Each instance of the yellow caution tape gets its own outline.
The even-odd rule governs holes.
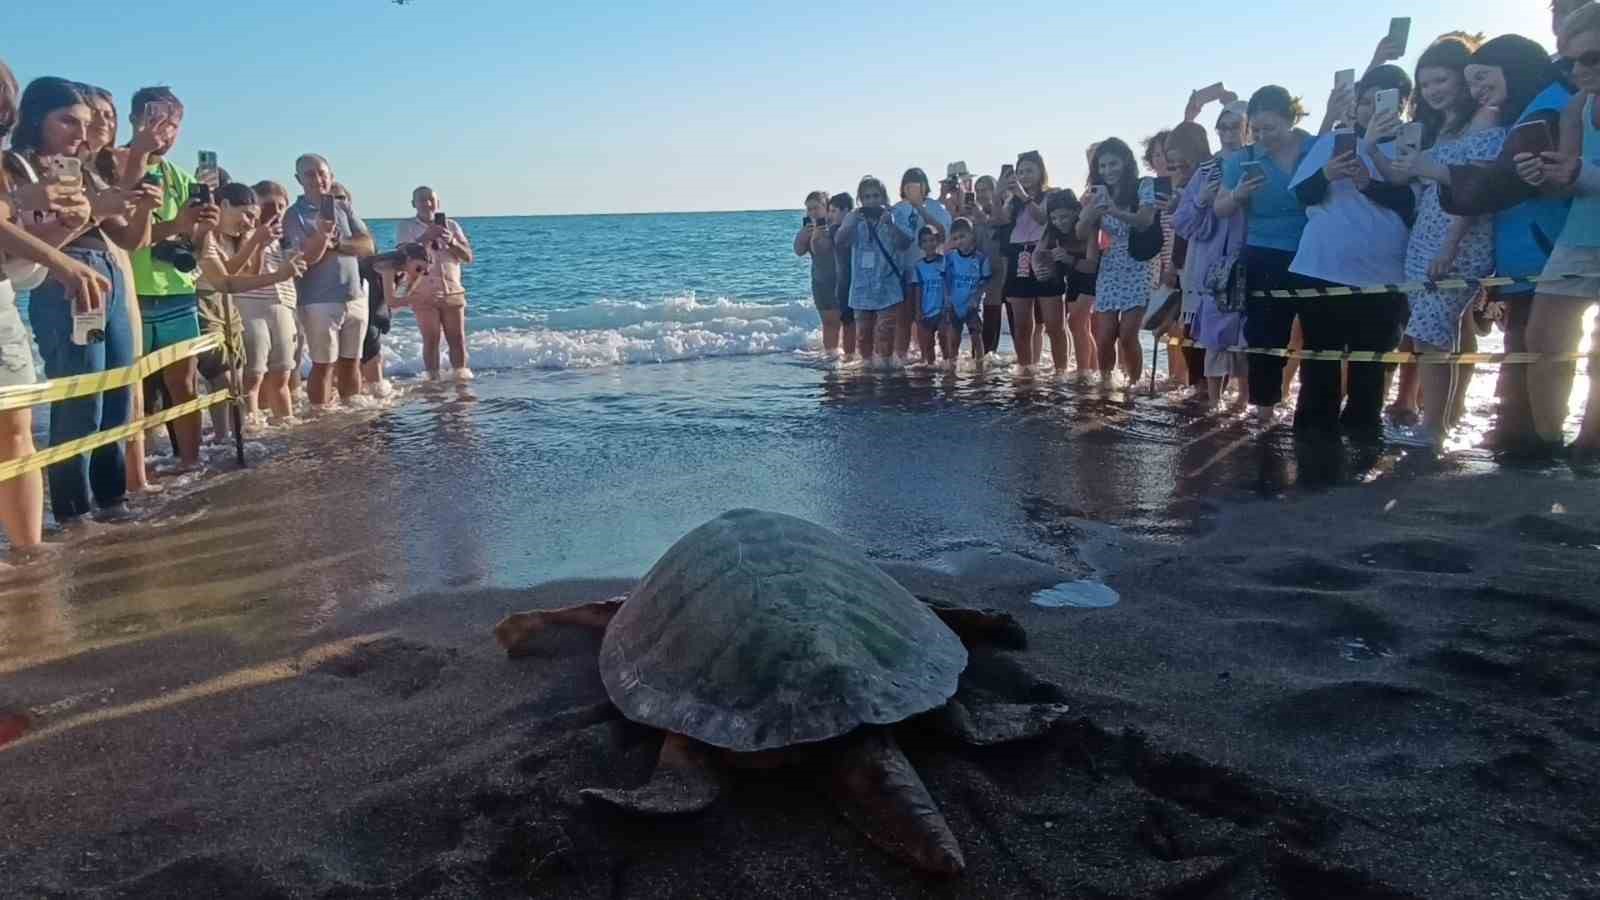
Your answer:
[[[63,378],[37,384],[0,387],[0,411],[32,407],[36,405],[100,393],[131,385],[176,362],[221,346],[223,337],[213,334],[184,341],[142,357],[131,366],[102,372]]]
[[[0,463],[0,482],[8,480],[102,446],[124,440],[143,430],[153,428],[233,399],[232,395],[225,391],[206,395],[117,428],[99,432],[39,452],[21,459]]]
[[[1354,362],[1442,364],[1526,364],[1544,361],[1572,362],[1586,360],[1600,360],[1600,352],[1546,354],[1522,352],[1510,353],[1427,353],[1352,351],[1311,351],[1282,348],[1258,348],[1236,347],[1226,351],[1303,360]],[[1168,345],[1179,347],[1201,347],[1196,341],[1185,339],[1171,339]]]
[[[1474,279],[1466,278],[1351,287],[1336,286],[1288,290],[1256,291],[1249,295],[1255,299],[1298,299],[1324,297],[1400,293],[1462,289],[1475,289],[1516,285],[1530,285],[1600,279],[1600,274],[1566,274],[1546,276],[1500,276]]]

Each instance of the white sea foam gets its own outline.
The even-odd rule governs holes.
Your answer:
[[[520,324],[501,317],[483,317],[497,326],[476,331],[469,316],[468,348],[474,368],[521,368],[572,369],[674,361],[709,357],[772,354],[820,348],[820,318],[809,300],[777,304],[743,303],[721,298],[706,303],[688,294],[652,303],[605,301],[588,306],[549,312]],[[410,314],[401,313],[385,343],[386,365],[395,374],[416,374],[422,370],[420,335]],[[442,363],[449,363],[441,347]]]

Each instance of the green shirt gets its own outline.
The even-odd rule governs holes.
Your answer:
[[[160,298],[194,293],[198,271],[187,273],[180,272],[169,264],[152,259],[151,248],[145,247],[134,252],[131,257],[137,293],[142,298]],[[163,159],[147,171],[161,171],[164,191],[162,204],[153,211],[153,221],[157,223],[170,222],[176,219],[180,211],[188,204],[192,187],[195,182],[191,175]]]

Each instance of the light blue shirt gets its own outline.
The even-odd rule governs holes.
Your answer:
[[[950,251],[946,257],[947,299],[958,321],[963,321],[975,311],[982,300],[981,293],[984,287],[993,277],[992,265],[987,254],[975,250],[972,255],[966,256],[957,251]]]
[[[846,215],[835,237],[837,247],[850,247],[851,277],[849,292],[849,306],[856,311],[875,312],[895,306],[904,300],[904,286],[907,275],[898,258],[903,255],[904,238],[886,213],[876,225],[869,224],[857,210]]]
[[[932,223],[938,225],[947,237],[954,218],[939,201],[930,198],[924,202],[925,218],[907,201],[898,202],[891,210],[892,219],[896,227],[911,240],[912,244],[902,256],[901,270],[909,273],[922,256],[919,245],[918,234],[922,226]]]
[[[295,282],[299,306],[332,303],[342,304],[363,297],[363,286],[356,257],[330,251]],[[294,248],[300,246],[317,228],[319,205],[302,195],[295,204],[287,209],[283,218],[284,236]],[[370,236],[369,229],[348,204],[336,204],[336,235],[343,241],[357,236]]]
[[[925,319],[940,316],[946,305],[947,292],[946,271],[946,260],[942,255],[930,260],[920,256],[911,270],[911,282],[921,288],[920,316]]]
[[[1247,246],[1295,252],[1307,222],[1306,212],[1290,186],[1293,172],[1285,172],[1265,153],[1252,146],[1230,155],[1223,162],[1223,183],[1230,191],[1242,181],[1242,163],[1248,160],[1261,162],[1267,181],[1249,199],[1247,206]],[[1303,158],[1315,140],[1308,136],[1301,140],[1297,158]]]

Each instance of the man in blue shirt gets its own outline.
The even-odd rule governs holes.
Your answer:
[[[367,328],[367,299],[359,268],[359,257],[374,255],[374,243],[368,228],[348,204],[338,204],[332,196],[333,176],[326,160],[317,154],[303,154],[296,162],[296,176],[305,192],[283,215],[284,240],[300,250],[308,269],[296,282],[300,322],[313,367],[307,386],[310,403],[317,408],[331,403],[336,371],[339,395],[347,401],[361,392],[360,358]]]

